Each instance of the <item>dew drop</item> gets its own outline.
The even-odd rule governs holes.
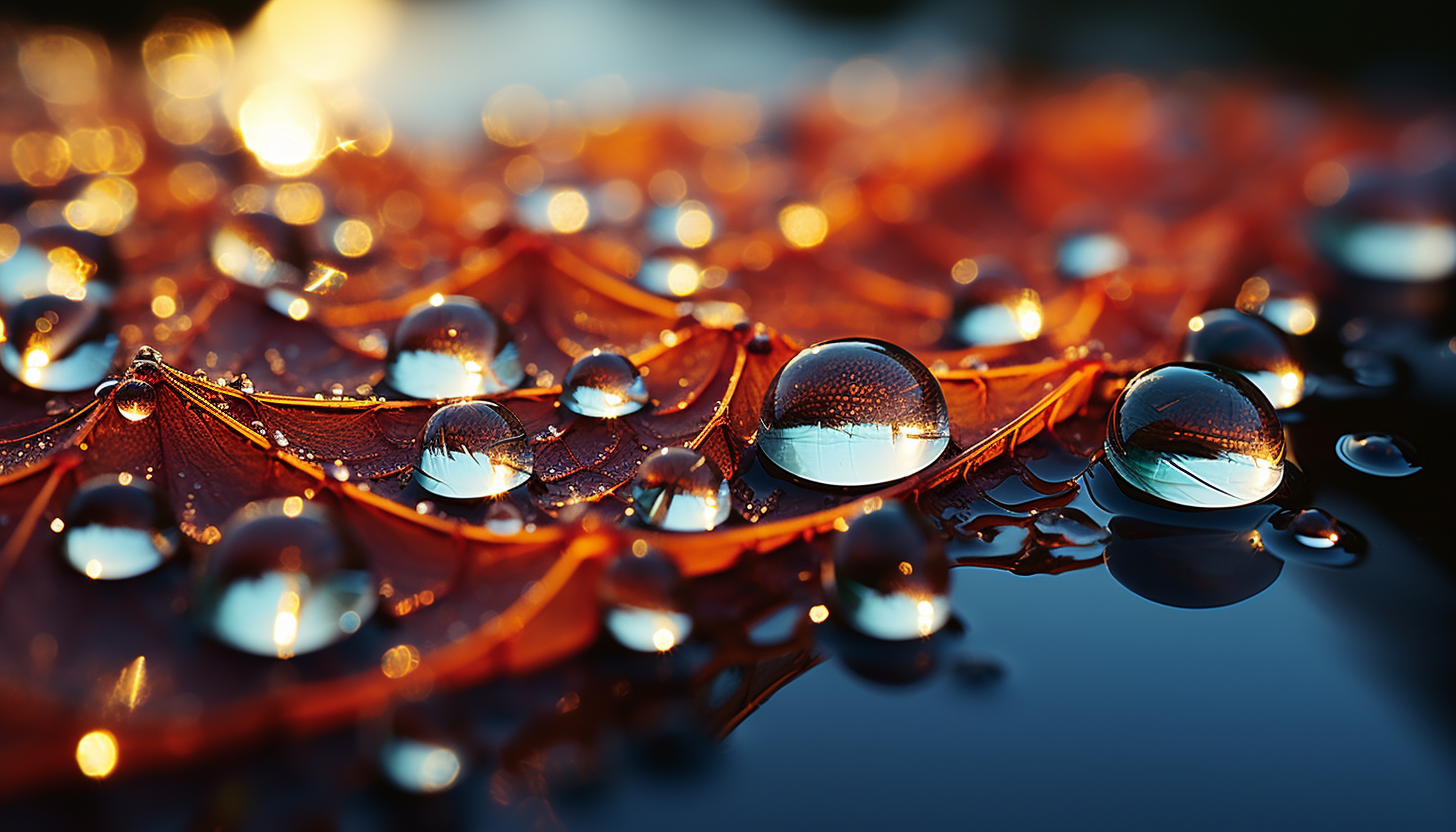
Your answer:
[[[1423,467],[1415,461],[1415,451],[1406,441],[1389,434],[1368,432],[1348,434],[1340,438],[1336,444],[1336,452],[1339,458],[1353,469],[1370,475],[1386,477],[1404,477],[1419,472]]]
[[[633,485],[632,495],[637,517],[650,526],[669,531],[703,531],[712,530],[727,520],[731,509],[731,493],[729,485],[715,464],[694,449],[674,447],[661,449],[647,457],[638,469]]]
[[[1105,233],[1084,233],[1067,236],[1057,248],[1057,268],[1063,275],[1076,279],[1086,279],[1114,272],[1126,265],[1129,260],[1129,254],[1126,244],[1116,235]]]
[[[420,794],[433,794],[448,790],[457,782],[462,769],[459,753],[449,745],[403,737],[393,737],[384,743],[380,750],[380,766],[393,785],[404,791]]]
[[[1247,379],[1231,370],[1212,364],[1169,364],[1143,372],[1133,379],[1115,401],[1109,421],[1106,453],[1111,466],[1125,480],[1148,495],[1185,507],[1215,508],[1239,506],[1255,502],[1274,492],[1282,481],[1284,466],[1284,433],[1271,404]]]
[[[377,594],[362,557],[334,527],[331,517],[315,504],[291,498],[251,504],[238,511],[223,529],[219,545],[210,553],[197,592],[196,609],[213,637],[238,650],[256,655],[286,657],[316,651],[351,634],[346,622],[366,622],[376,608]]]
[[[572,412],[588,417],[611,418],[628,415],[639,410],[650,400],[645,382],[630,359],[615,353],[594,350],[575,361],[565,377],[560,396],[561,403]]]
[[[121,383],[113,395],[113,402],[119,414],[133,422],[146,419],[155,412],[157,405],[157,393],[155,388],[147,382],[134,378]]]
[[[121,379],[115,378],[106,378],[94,389],[93,394],[94,398],[100,399],[109,394],[121,383]]]
[[[64,552],[67,562],[79,572],[97,580],[119,580],[144,574],[156,569],[177,551],[178,537],[166,507],[149,482],[126,475],[102,475],[82,484],[66,510]]]
[[[1266,550],[1282,559],[1333,567],[1349,566],[1357,562],[1365,552],[1365,541],[1362,535],[1334,518],[1328,511],[1313,509],[1290,509],[1277,512],[1269,517],[1258,529],[1262,543]]]
[[[825,561],[822,573],[825,594],[832,612],[847,625],[865,635],[890,642],[927,637],[942,628],[950,618],[949,566],[941,539],[916,514],[893,501],[874,512],[856,518],[836,542],[832,558]]]
[[[1331,230],[1323,242],[1326,253],[1343,268],[1362,277],[1389,282],[1423,282],[1439,280],[1450,274],[1456,266],[1456,226],[1444,219],[1366,221]]]
[[[951,336],[963,345],[984,347],[1008,345],[1031,340],[1039,336],[1043,327],[1042,305],[1039,295],[1033,290],[1023,287],[1012,277],[984,274],[958,291],[949,328]]]
[[[1279,269],[1269,269],[1244,281],[1235,302],[1235,307],[1246,314],[1260,316],[1290,335],[1305,335],[1312,331],[1318,322],[1318,304],[1312,292]]]
[[[14,307],[29,299],[54,294],[108,303],[114,294],[114,284],[121,272],[112,244],[107,237],[60,225],[32,230],[14,239],[15,247],[4,260],[0,260],[0,306]]]
[[[5,333],[9,336],[0,347],[0,362],[8,373],[31,388],[52,392],[66,392],[93,388],[107,375],[118,345],[118,338],[112,331],[111,316],[94,300],[73,300],[56,295],[44,295],[21,302],[11,309],[5,320]]]
[[[770,461],[788,473],[812,483],[840,486],[864,486],[900,480],[932,464],[949,445],[949,416],[940,385],[920,360],[893,344],[869,339],[847,339],[822,343],[801,352],[782,367],[770,385],[763,404],[758,446]]]
[[[210,254],[213,265],[223,274],[239,283],[260,288],[267,288],[286,280],[299,281],[303,275],[293,262],[303,262],[303,257],[296,231],[278,218],[262,213],[236,215],[212,236]]]
[[[386,373],[388,383],[406,396],[424,399],[438,399],[492,394],[516,388],[524,379],[524,371],[507,325],[470,297],[452,296],[433,299],[412,308],[401,322],[390,347]]]
[[[1262,319],[1231,309],[1220,309],[1202,313],[1190,321],[1183,348],[1183,360],[1218,364],[1238,372],[1250,381],[1279,409],[1292,407],[1302,399],[1305,384],[1303,373],[1294,361],[1284,335],[1273,325]]]
[[[526,482],[532,474],[534,459],[524,427],[510,410],[493,402],[471,401],[446,405],[436,410],[427,422],[421,434],[421,457],[414,478],[427,491],[447,498],[470,499],[501,494]]]
[[[603,575],[599,593],[604,605],[605,626],[619,643],[632,650],[648,653],[669,651],[689,636],[694,622],[686,612],[682,577],[675,562],[658,552],[644,547],[641,555],[625,553],[612,562]]]

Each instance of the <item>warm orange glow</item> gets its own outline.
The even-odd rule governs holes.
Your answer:
[[[843,118],[853,124],[867,127],[879,124],[891,116],[898,107],[900,91],[898,80],[893,72],[881,62],[868,58],[849,61],[834,72],[829,85],[830,100],[836,112]]]
[[[825,214],[819,207],[803,203],[798,203],[786,207],[780,212],[778,220],[781,232],[789,244],[797,248],[810,248],[822,243],[828,233],[828,222]]]
[[[521,147],[532,143],[545,132],[550,123],[551,113],[550,103],[541,92],[532,87],[523,85],[513,85],[501,89],[489,99],[482,117],[486,133],[494,141],[508,147]]]
[[[139,656],[122,670],[112,692],[112,704],[133,711],[146,697],[148,687],[145,656]]]
[[[1314,165],[1306,175],[1303,185],[1305,195],[1311,204],[1322,206],[1330,205],[1340,200],[1348,190],[1350,183],[1349,173],[1344,166],[1335,162],[1327,161]]]
[[[310,306],[307,300],[303,298],[295,298],[289,304],[287,308],[287,316],[296,321],[301,321],[308,317],[310,310]]]
[[[324,141],[324,124],[322,108],[311,90],[304,86],[285,82],[277,82],[256,87],[244,102],[238,114],[238,123],[245,145],[266,169],[285,176],[297,176],[312,170],[320,160]]]
[[[674,230],[676,238],[686,248],[700,248],[712,240],[714,227],[713,220],[701,203],[691,202],[684,203],[679,212]]]
[[[282,511],[285,516],[292,518],[298,517],[302,513],[303,507],[303,501],[301,497],[297,496],[289,496],[283,502]]]
[[[389,0],[272,0],[258,14],[256,27],[273,58],[294,75],[312,81],[338,81],[357,77],[387,50],[396,28],[397,5]]]
[[[166,295],[160,295],[153,298],[151,305],[151,310],[154,315],[159,318],[167,318],[175,314],[177,308],[175,300],[171,297]]]
[[[76,749],[76,760],[81,771],[85,776],[95,779],[105,778],[114,771],[118,760],[119,751],[117,742],[113,734],[104,730],[96,730],[84,735],[78,743]]]
[[[974,280],[979,274],[979,267],[977,263],[974,259],[966,258],[959,261],[952,267],[951,274],[952,278],[956,283],[963,284],[968,284]]]
[[[381,662],[381,669],[385,676],[392,679],[402,678],[415,670],[420,665],[420,654],[417,648],[408,644],[401,644],[384,652]]]
[[[130,223],[137,206],[138,195],[135,186],[125,179],[118,177],[105,177],[94,181],[86,187],[78,197],[67,204],[64,213],[68,223],[75,228],[104,236],[111,235]]]
[[[82,105],[93,101],[101,94],[101,70],[110,63],[106,48],[99,40],[89,44],[70,34],[51,32],[36,35],[26,39],[20,46],[18,57],[19,66],[26,85],[38,96],[49,103],[64,106]]]
[[[671,650],[676,644],[676,635],[669,629],[664,627],[655,631],[652,637],[654,647],[660,652],[666,652]]]
[[[274,213],[284,222],[295,225],[306,225],[315,222],[322,216],[324,209],[324,199],[321,191],[316,185],[306,182],[294,182],[280,186],[274,200]]]
[[[1205,323],[1201,316],[1195,316],[1188,321],[1188,329],[1193,332],[1199,332],[1204,328]]]
[[[586,198],[578,190],[566,189],[552,195],[546,210],[548,221],[554,230],[560,233],[574,233],[581,230],[587,223],[590,211]]]
[[[71,164],[70,146],[65,139],[57,135],[43,132],[29,132],[15,139],[10,149],[11,162],[17,175],[29,185],[40,187],[54,185],[64,177]]]
[[[367,254],[373,246],[373,233],[368,224],[360,220],[354,219],[342,221],[335,230],[333,237],[335,247],[341,255],[352,257],[358,257]]]
[[[174,17],[162,20],[142,44],[143,61],[151,80],[168,93],[180,99],[197,99],[211,94],[220,88],[232,64],[233,56],[232,42],[227,32],[214,24],[186,17]]]
[[[817,624],[822,623],[828,618],[829,614],[827,606],[821,604],[812,606],[809,611],[809,617],[812,622]]]

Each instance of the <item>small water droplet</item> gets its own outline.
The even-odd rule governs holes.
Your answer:
[[[560,402],[571,411],[588,417],[611,418],[627,415],[641,409],[650,400],[645,382],[630,359],[615,353],[594,350],[575,361],[563,381]]]
[[[1362,535],[1334,518],[1330,513],[1320,509],[1287,509],[1271,515],[1258,529],[1262,543],[1266,550],[1282,559],[1333,567],[1349,566],[1357,562],[1365,552],[1365,542]]]
[[[1126,245],[1118,236],[1107,233],[1081,233],[1066,237],[1057,248],[1057,270],[1064,275],[1076,279],[1086,279],[1114,272],[1126,265],[1129,260],[1129,252]]]
[[[842,486],[870,485],[900,480],[932,464],[949,445],[949,416],[940,384],[919,360],[894,344],[866,339],[848,339],[828,342],[807,349],[784,365],[771,383],[763,404],[758,446],[764,455],[781,469],[812,483]]]
[[[114,378],[106,378],[98,385],[93,392],[93,396],[98,399],[110,394],[120,383],[122,379]]]
[[[1279,409],[1292,407],[1302,399],[1305,384],[1303,373],[1295,363],[1284,335],[1275,327],[1266,321],[1232,309],[1220,309],[1203,313],[1191,319],[1184,343],[1183,360],[1217,364],[1235,370],[1249,380]]]
[[[1284,466],[1284,431],[1269,401],[1247,379],[1231,370],[1212,364],[1169,364],[1140,373],[1118,396],[1109,419],[1106,453],[1111,466],[1124,480],[1151,496],[1185,507],[1212,508],[1239,506],[1255,502],[1274,492],[1282,481]]]
[[[606,627],[616,640],[627,648],[640,652],[667,652],[687,638],[692,631],[693,621],[685,611],[682,579],[676,563],[654,550],[642,548],[642,554],[626,553],[614,560],[603,576],[599,591],[604,606]]]
[[[335,383],[331,385],[330,394],[334,400],[342,399],[344,394],[344,387],[342,383]]]
[[[401,322],[390,347],[386,375],[389,384],[405,395],[423,399],[438,399],[492,394],[516,388],[524,379],[525,374],[508,326],[471,297],[451,296],[421,303],[410,310]]]
[[[510,410],[492,402],[472,401],[445,405],[434,412],[421,433],[421,458],[415,473],[415,480],[426,490],[443,497],[469,499],[501,494],[526,482],[532,474],[534,457],[522,425]]]
[[[1363,473],[1385,477],[1405,477],[1419,472],[1423,467],[1415,461],[1414,449],[1404,440],[1389,434],[1368,432],[1348,434],[1340,438],[1336,444],[1336,452],[1339,458],[1352,468]]]
[[[10,375],[32,388],[52,392],[65,392],[94,388],[107,374],[118,345],[118,338],[112,331],[112,318],[100,304],[91,299],[75,300],[55,295],[42,295],[22,302],[11,308],[5,319],[5,334],[9,336],[0,346],[0,363]]]
[[[458,781],[462,768],[459,752],[451,746],[402,737],[394,737],[384,743],[380,750],[380,766],[391,782],[399,789],[418,794],[433,794],[448,790]]]
[[[1108,529],[1095,522],[1085,513],[1075,508],[1060,508],[1041,511],[1034,515],[1033,524],[1043,545],[1084,546],[1093,546],[1105,544],[1111,537]]]
[[[347,542],[324,511],[315,503],[274,500],[245,506],[224,526],[218,546],[209,554],[194,607],[214,638],[242,652],[284,658],[321,649],[350,635],[348,612],[366,622],[377,607],[377,593],[361,554]]]
[[[493,534],[504,536],[514,535],[521,532],[524,524],[522,513],[514,504],[505,501],[493,502],[485,513],[484,524],[486,529]]]
[[[255,386],[253,380],[249,377],[244,375],[239,378],[237,384],[237,388],[242,394],[252,395],[255,391]]]
[[[139,347],[134,357],[133,361],[150,361],[159,365],[164,363],[163,357],[161,352],[155,348],[148,345],[144,345]]]
[[[639,468],[634,481],[632,495],[637,517],[650,526],[669,531],[710,531],[727,520],[731,509],[731,494],[729,485],[717,467],[708,459],[692,449],[675,447],[662,449],[648,456]]]
[[[119,414],[133,422],[146,419],[155,412],[157,405],[157,391],[150,383],[136,379],[130,379],[120,384],[113,394],[113,402]]]
[[[940,536],[924,525],[922,518],[899,503],[891,502],[874,512],[856,518],[836,542],[832,559],[826,561],[823,570],[824,592],[834,614],[853,629],[879,640],[898,641],[927,637],[942,628],[950,618],[949,567]]]
[[[284,433],[280,430],[275,429],[273,432],[273,443],[280,448],[285,448],[289,446],[289,441]]]
[[[97,580],[119,580],[144,574],[155,569],[174,554],[177,548],[177,535],[166,507],[149,482],[124,475],[102,475],[82,484],[66,510],[64,552],[67,562],[79,572]]]

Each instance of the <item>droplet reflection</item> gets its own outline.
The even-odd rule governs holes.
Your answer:
[[[471,401],[446,405],[438,409],[427,422],[421,434],[421,456],[414,478],[426,490],[443,497],[469,499],[501,494],[526,482],[532,474],[534,457],[521,422],[506,408],[493,402]]]
[[[412,308],[401,322],[392,342],[386,370],[388,383],[405,395],[423,399],[439,399],[493,394],[516,388],[525,378],[516,346],[506,324],[472,298],[437,296]]]
[[[822,575],[826,596],[835,614],[850,627],[866,635],[882,640],[897,641],[926,637],[942,628],[950,618],[949,567],[940,537],[925,526],[919,516],[898,503],[889,503],[879,510],[857,518],[836,542],[833,558],[825,560]]]
[[[618,354],[594,350],[575,361],[562,383],[560,398],[563,405],[573,412],[589,417],[614,418],[636,412],[649,402],[649,397],[645,382],[630,359]]]
[[[169,513],[150,482],[127,475],[97,476],[80,487],[67,508],[63,549],[67,562],[79,572],[97,580],[118,580],[134,577],[154,570],[174,554],[178,541]]]
[[[648,525],[668,531],[709,531],[727,521],[731,508],[731,494],[729,484],[715,465],[708,459],[692,449],[672,447],[662,449],[648,456],[640,466],[633,484],[632,496],[637,516]]]
[[[1336,444],[1336,453],[1341,460],[1356,470],[1370,475],[1386,477],[1405,477],[1419,472],[1423,467],[1415,461],[1414,449],[1403,440],[1389,434],[1368,432],[1349,434],[1341,437]]]

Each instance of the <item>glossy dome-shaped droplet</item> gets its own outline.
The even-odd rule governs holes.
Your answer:
[[[686,639],[692,631],[693,621],[686,611],[681,574],[675,562],[658,552],[647,548],[639,540],[633,553],[626,553],[614,560],[602,577],[599,592],[604,608],[604,621],[608,630],[621,645],[639,652],[666,652]]]
[[[1115,401],[1109,421],[1106,454],[1113,469],[1126,481],[1148,495],[1185,507],[1215,508],[1239,506],[1255,502],[1275,492],[1282,480],[1284,468],[1284,437],[1282,425],[1266,397],[1244,377],[1224,367],[1208,364],[1169,364],[1143,372],[1133,379]]]
[[[1383,433],[1368,432],[1349,434],[1341,437],[1336,444],[1336,452],[1340,459],[1352,468],[1363,473],[1385,477],[1403,477],[1419,472],[1423,467],[1416,462],[1414,449],[1402,439]]]
[[[800,353],[782,367],[771,383],[763,403],[758,443],[760,451],[776,466],[808,482],[836,486],[864,486],[900,480],[932,464],[949,444],[949,414],[939,383],[919,360],[894,344],[868,339],[848,339],[822,343]]]
[[[521,423],[506,407],[491,402],[471,401],[446,405],[438,409],[427,422],[421,434],[421,457],[414,477],[422,488],[440,496],[459,499],[471,499],[500,494],[527,482],[533,471],[534,456]]]
[[[632,495],[636,515],[645,524],[668,531],[704,531],[713,529],[727,520],[731,509],[731,494],[729,485],[716,465],[695,450],[674,447],[662,449],[649,455],[641,464],[634,480]]]
[[[1025,286],[1003,266],[990,262],[981,268],[979,275],[970,283],[957,291],[949,328],[950,337],[961,345],[982,347],[1001,346],[1032,340],[1040,335],[1043,327],[1042,303],[1038,294]]]
[[[1333,567],[1351,566],[1365,554],[1365,541],[1362,535],[1339,521],[1326,510],[1313,509],[1291,509],[1279,511],[1269,517],[1258,529],[1264,548],[1282,559]]]
[[[152,415],[157,408],[157,393],[155,388],[147,382],[134,378],[122,382],[113,393],[112,401],[118,413],[130,421],[141,421]]]
[[[30,387],[51,392],[64,392],[94,388],[106,375],[117,349],[118,339],[112,331],[111,316],[93,300],[73,300],[55,295],[46,295],[27,300],[12,308],[5,321],[6,341],[0,345],[0,362],[6,371]]]
[[[1304,375],[1294,361],[1284,335],[1268,321],[1231,309],[1220,309],[1203,313],[1190,320],[1184,343],[1183,360],[1217,364],[1235,370],[1249,380],[1279,409],[1291,407],[1303,399]]]
[[[504,322],[470,297],[437,297],[413,307],[402,320],[391,344],[386,371],[387,382],[404,395],[424,399],[439,399],[494,394],[518,387],[525,378],[518,351]]]
[[[575,361],[563,380],[560,402],[572,412],[589,417],[608,418],[623,416],[640,410],[650,400],[646,384],[631,360],[619,354],[594,350]]]
[[[120,580],[153,571],[177,551],[178,538],[169,513],[150,482],[126,474],[99,476],[83,484],[72,499],[65,514],[66,526],[63,548],[67,562],[79,572],[97,580]]]
[[[1086,279],[1114,272],[1126,265],[1129,260],[1129,254],[1126,244],[1116,235],[1105,233],[1082,233],[1066,237],[1057,248],[1057,270],[1064,275],[1076,279]]]
[[[949,567],[941,539],[914,513],[897,503],[887,503],[881,510],[856,518],[836,542],[833,557],[824,562],[822,576],[826,597],[839,620],[865,635],[892,642],[925,637],[941,629],[950,618]]]
[[[345,539],[324,509],[295,497],[245,505],[224,527],[221,540],[209,554],[195,605],[207,630],[218,640],[238,650],[258,655],[284,657],[316,651],[349,636],[374,613],[379,595],[361,556]]]

